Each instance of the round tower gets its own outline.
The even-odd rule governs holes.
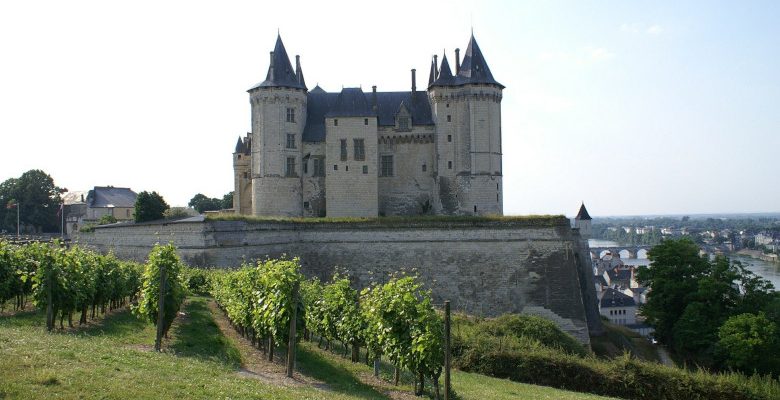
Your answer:
[[[301,168],[302,156],[302,134],[306,122],[307,90],[300,65],[300,60],[296,55],[296,70],[293,69],[281,39],[278,36],[274,50],[270,55],[270,63],[266,80],[249,90],[252,113],[252,214],[267,216],[290,216],[299,217],[303,215]]]
[[[429,82],[429,95],[436,124],[436,159],[437,201],[435,205],[437,213],[474,215],[503,214],[503,201],[501,131],[501,103],[503,86],[494,79],[475,39],[472,35],[461,63],[460,52],[456,48],[455,76],[451,71],[446,55],[442,59],[440,70],[433,62]]]

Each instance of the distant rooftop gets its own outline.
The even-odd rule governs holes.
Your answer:
[[[129,208],[134,207],[137,198],[137,194],[128,188],[115,187],[111,186],[101,187],[97,186],[92,190],[90,190],[86,198],[86,202],[90,208]]]

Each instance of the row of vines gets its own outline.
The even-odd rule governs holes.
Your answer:
[[[103,255],[74,246],[68,249],[59,243],[35,243],[18,246],[0,240],[0,307],[5,308],[11,301],[14,310],[20,310],[25,308],[30,298],[34,305],[47,313],[47,329],[52,331],[59,317],[60,328],[64,328],[64,319],[72,328],[74,313],[80,313],[79,324],[87,323],[87,318],[94,318],[98,315],[126,305],[136,297],[141,285],[141,270],[138,264],[121,261],[111,255]]]
[[[0,312],[11,303],[14,311],[24,310],[30,299],[37,308],[46,312],[47,331],[53,330],[59,317],[60,328],[64,330],[64,320],[73,328],[73,315],[80,313],[79,324],[84,324],[102,314],[132,304],[132,310],[136,315],[153,323],[161,323],[161,334],[166,335],[184,300],[186,290],[181,277],[183,266],[173,245],[155,246],[150,253],[146,265],[119,260],[111,254],[105,255],[75,246],[67,247],[58,242],[16,245],[0,240]],[[164,297],[163,316],[159,319],[158,308],[161,293]],[[163,288],[160,274],[163,270],[166,277]]]
[[[336,273],[329,282],[323,283],[316,279],[303,280],[298,259],[286,260],[263,260],[255,264],[246,264],[236,270],[214,272],[211,276],[211,293],[237,330],[255,345],[265,350],[272,361],[274,345],[289,341],[289,326],[292,315],[297,315],[296,323],[301,333],[294,340],[308,339],[317,340],[328,348],[335,342],[343,344],[345,357],[351,348],[352,362],[359,362],[361,348],[365,349],[365,361],[374,360],[375,375],[378,375],[379,359],[383,358],[395,366],[394,380],[397,385],[400,369],[407,369],[416,376],[415,392],[422,394],[426,378],[433,381],[436,397],[439,393],[439,378],[442,372],[443,358],[443,320],[434,308],[430,294],[416,277],[399,275],[382,284],[375,284],[360,291],[353,288],[347,276]]]

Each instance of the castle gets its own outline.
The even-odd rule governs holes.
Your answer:
[[[473,34],[461,61],[459,49],[455,50],[454,74],[445,54],[439,64],[437,55],[431,62],[427,90],[417,90],[415,69],[411,69],[411,89],[403,92],[380,92],[375,85],[369,94],[358,88],[344,88],[338,93],[328,93],[318,86],[309,91],[305,83],[299,55],[293,68],[281,38],[277,37],[265,80],[249,90],[252,132],[239,139],[233,154],[234,176],[234,209],[236,213],[265,216],[318,217],[365,217],[430,214],[451,215],[503,215],[502,189],[501,106],[503,86],[494,79]]]

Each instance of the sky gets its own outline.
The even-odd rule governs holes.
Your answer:
[[[269,56],[279,31],[291,58],[299,53],[307,84],[335,92],[347,87],[378,85],[378,91],[410,90],[410,68],[416,68],[424,84],[433,53],[453,59],[455,47],[465,50],[472,29],[495,78],[505,86],[502,104],[504,214],[575,214],[583,200],[593,216],[780,211],[780,163],[780,2],[680,1],[469,1],[322,2],[84,1],[17,1],[0,3],[0,180],[15,177],[30,169],[42,169],[53,177],[57,185],[73,191],[108,185],[159,192],[170,204],[183,206],[198,192],[217,198],[233,189],[232,154],[237,138],[250,130],[250,104],[246,90],[265,78]]]

